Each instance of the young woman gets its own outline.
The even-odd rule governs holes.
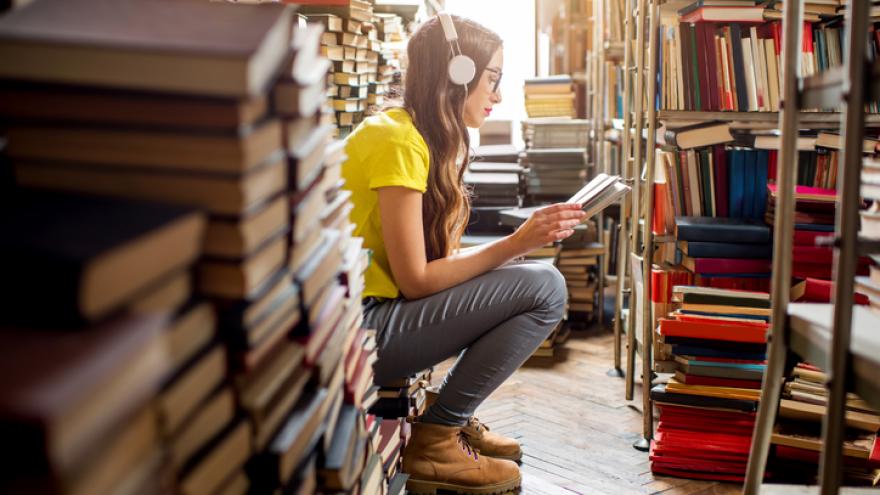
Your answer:
[[[497,35],[475,22],[452,16],[461,52],[472,59],[477,72],[467,85],[453,83],[447,72],[453,45],[447,41],[438,17],[425,22],[409,40],[403,105],[366,119],[348,139],[343,174],[355,205],[350,217],[374,257],[365,277],[365,326],[377,329],[378,359],[374,367],[377,384],[408,376],[458,354],[458,360],[446,376],[436,400],[413,425],[412,436],[403,456],[403,470],[410,475],[407,487],[411,493],[433,493],[440,489],[469,493],[496,493],[519,487],[521,477],[515,461],[522,455],[518,442],[492,433],[472,417],[476,407],[528,358],[561,319],[567,295],[563,277],[552,265],[514,260],[543,245],[568,237],[585,216],[578,205],[556,204],[537,211],[516,232],[496,242],[469,249],[457,249],[469,215],[469,199],[462,179],[470,146],[466,127],[479,128],[501,98],[497,88],[502,72],[502,41]]]

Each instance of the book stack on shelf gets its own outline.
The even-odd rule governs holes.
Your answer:
[[[799,363],[784,384],[778,417],[771,439],[774,454],[768,466],[780,481],[802,484],[816,484],[818,476],[819,457],[822,450],[821,424],[827,408],[827,376],[819,369],[804,363]],[[880,414],[855,394],[849,392],[846,399],[846,421],[847,429],[843,446],[844,465],[843,472],[844,482],[849,485],[876,486],[880,481],[880,459],[877,454],[880,443],[876,440],[880,426]]]
[[[605,254],[605,246],[597,241],[597,235],[594,223],[590,224],[561,242],[561,247],[556,262],[556,266],[565,279],[569,297],[568,306],[568,321],[583,326],[592,321],[595,308],[598,279],[598,257]]]
[[[527,114],[529,118],[548,117],[577,117],[575,105],[576,95],[571,76],[567,75],[558,75],[546,77],[526,79],[524,85],[525,105]]]
[[[770,311],[769,293],[686,286],[680,286],[673,289],[677,309],[659,321],[660,359],[675,360],[675,376],[666,383],[651,388],[651,397],[660,409],[660,417],[650,456],[652,473],[724,481],[741,481],[744,477],[766,358],[766,335]]]
[[[171,355],[158,400],[159,435],[168,453],[168,484],[184,493],[267,491],[286,486],[316,486],[350,482],[363,466],[341,446],[357,445],[349,413],[340,419],[346,399],[362,422],[364,404],[356,404],[367,378],[347,383],[343,355],[361,326],[360,288],[367,258],[348,221],[348,193],[341,189],[340,169],[344,156],[342,142],[328,142],[331,128],[319,125],[327,60],[317,52],[322,31],[283,5],[236,5],[187,1],[174,3],[175,13],[146,1],[120,4],[95,23],[93,1],[79,0],[73,20],[66,13],[63,32],[86,36],[108,49],[103,53],[138,61],[124,70],[104,71],[114,64],[87,64],[73,41],[59,35],[55,4],[36,1],[0,21],[0,36],[66,53],[65,72],[50,63],[25,73],[16,58],[3,58],[4,89],[22,98],[6,99],[0,111],[9,122],[9,154],[18,185],[116,198],[150,200],[165,204],[151,207],[158,212],[176,205],[199,208],[208,215],[205,230],[196,243],[193,293],[212,304],[190,304],[176,312],[168,337]],[[158,235],[139,251],[148,263],[119,258],[102,290],[121,290],[170,256],[191,253]],[[165,281],[161,292],[150,297],[152,307],[186,301],[191,283],[185,271]],[[136,438],[125,436],[126,445],[115,447],[135,455],[150,435],[142,429]],[[93,237],[103,230],[85,227],[67,232]],[[175,30],[168,26],[169,13],[188,21]],[[123,218],[128,210],[122,205],[104,207]],[[175,64],[184,53],[190,70],[178,71]],[[221,58],[203,47],[228,47]],[[232,21],[243,28],[234,34],[223,28]],[[231,55],[239,62],[233,71],[226,62]],[[215,77],[218,63],[230,73]],[[117,39],[120,32],[129,33],[126,44]],[[161,36],[144,27],[162,26]],[[202,36],[190,37],[195,22]],[[181,53],[165,57],[170,45]],[[131,232],[116,226],[106,233]],[[131,214],[129,229],[141,221]],[[139,267],[130,278],[126,267]],[[168,231],[183,236],[181,226]]]
[[[365,472],[378,480],[378,485],[387,488],[387,495],[404,493],[404,488],[408,476],[400,471],[401,454],[412,429],[405,418],[394,418],[386,419],[373,415],[367,415],[367,428],[369,433],[370,451]],[[367,491],[370,483],[362,483],[362,493],[379,493]]]
[[[4,269],[5,279],[15,290],[9,292],[2,316],[0,368],[7,374],[0,384],[0,427],[14,449],[7,458],[0,486],[7,493],[114,493],[119,491],[162,492],[176,486],[182,494],[211,489],[227,478],[235,478],[248,453],[249,424],[234,419],[233,397],[224,382],[226,361],[223,348],[216,343],[215,318],[209,307],[192,297],[190,271],[199,254],[206,221],[203,214],[189,208],[152,203],[21,190],[4,196],[0,224],[9,234],[0,243],[0,253],[10,261]],[[210,464],[216,456],[231,451],[222,467]],[[194,427],[192,422],[208,415],[213,420]]]

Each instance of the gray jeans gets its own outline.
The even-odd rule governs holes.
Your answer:
[[[555,267],[534,260],[509,263],[454,287],[418,300],[396,299],[382,302],[368,301],[365,306],[365,327],[377,329],[378,359],[374,366],[376,384],[382,384],[408,376],[458,354],[458,359],[445,377],[436,402],[422,417],[422,421],[451,425],[464,425],[481,403],[529,357],[562,318],[567,295],[565,280]]]

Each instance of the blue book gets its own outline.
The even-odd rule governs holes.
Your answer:
[[[756,156],[755,188],[754,213],[754,218],[762,219],[766,210],[767,196],[768,171],[769,165],[769,152],[766,150],[759,150],[755,152]]]
[[[794,229],[797,230],[801,230],[821,232],[834,232],[834,225],[812,224],[795,224]]]
[[[766,354],[762,353],[758,354],[753,354],[738,352],[734,350],[723,350],[712,348],[676,344],[671,345],[673,353],[679,355],[698,356],[724,358],[755,360],[762,360],[766,359]]]
[[[755,212],[754,208],[755,198],[755,187],[756,163],[756,152],[752,151],[744,151],[745,156],[744,173],[743,181],[744,183],[743,209],[742,214],[744,218],[755,218]]]
[[[729,242],[709,242],[691,241],[681,246],[688,256],[695,258],[726,258],[749,259],[767,259],[772,258],[772,243],[758,244],[735,243]]]
[[[743,218],[744,178],[744,150],[731,150],[730,153],[728,178],[729,184],[729,218]]]

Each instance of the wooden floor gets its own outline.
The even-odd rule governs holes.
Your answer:
[[[477,417],[496,431],[519,439],[524,446],[522,494],[570,495],[574,493],[623,495],[636,494],[727,494],[740,493],[740,485],[695,481],[651,475],[647,453],[637,451],[630,445],[639,437],[642,423],[640,385],[632,402],[624,400],[624,379],[605,376],[613,362],[612,334],[598,329],[572,333],[569,340],[553,359],[543,358],[541,363],[528,363],[503,384],[477,411]],[[439,383],[452,361],[448,361],[435,368],[434,382]]]

